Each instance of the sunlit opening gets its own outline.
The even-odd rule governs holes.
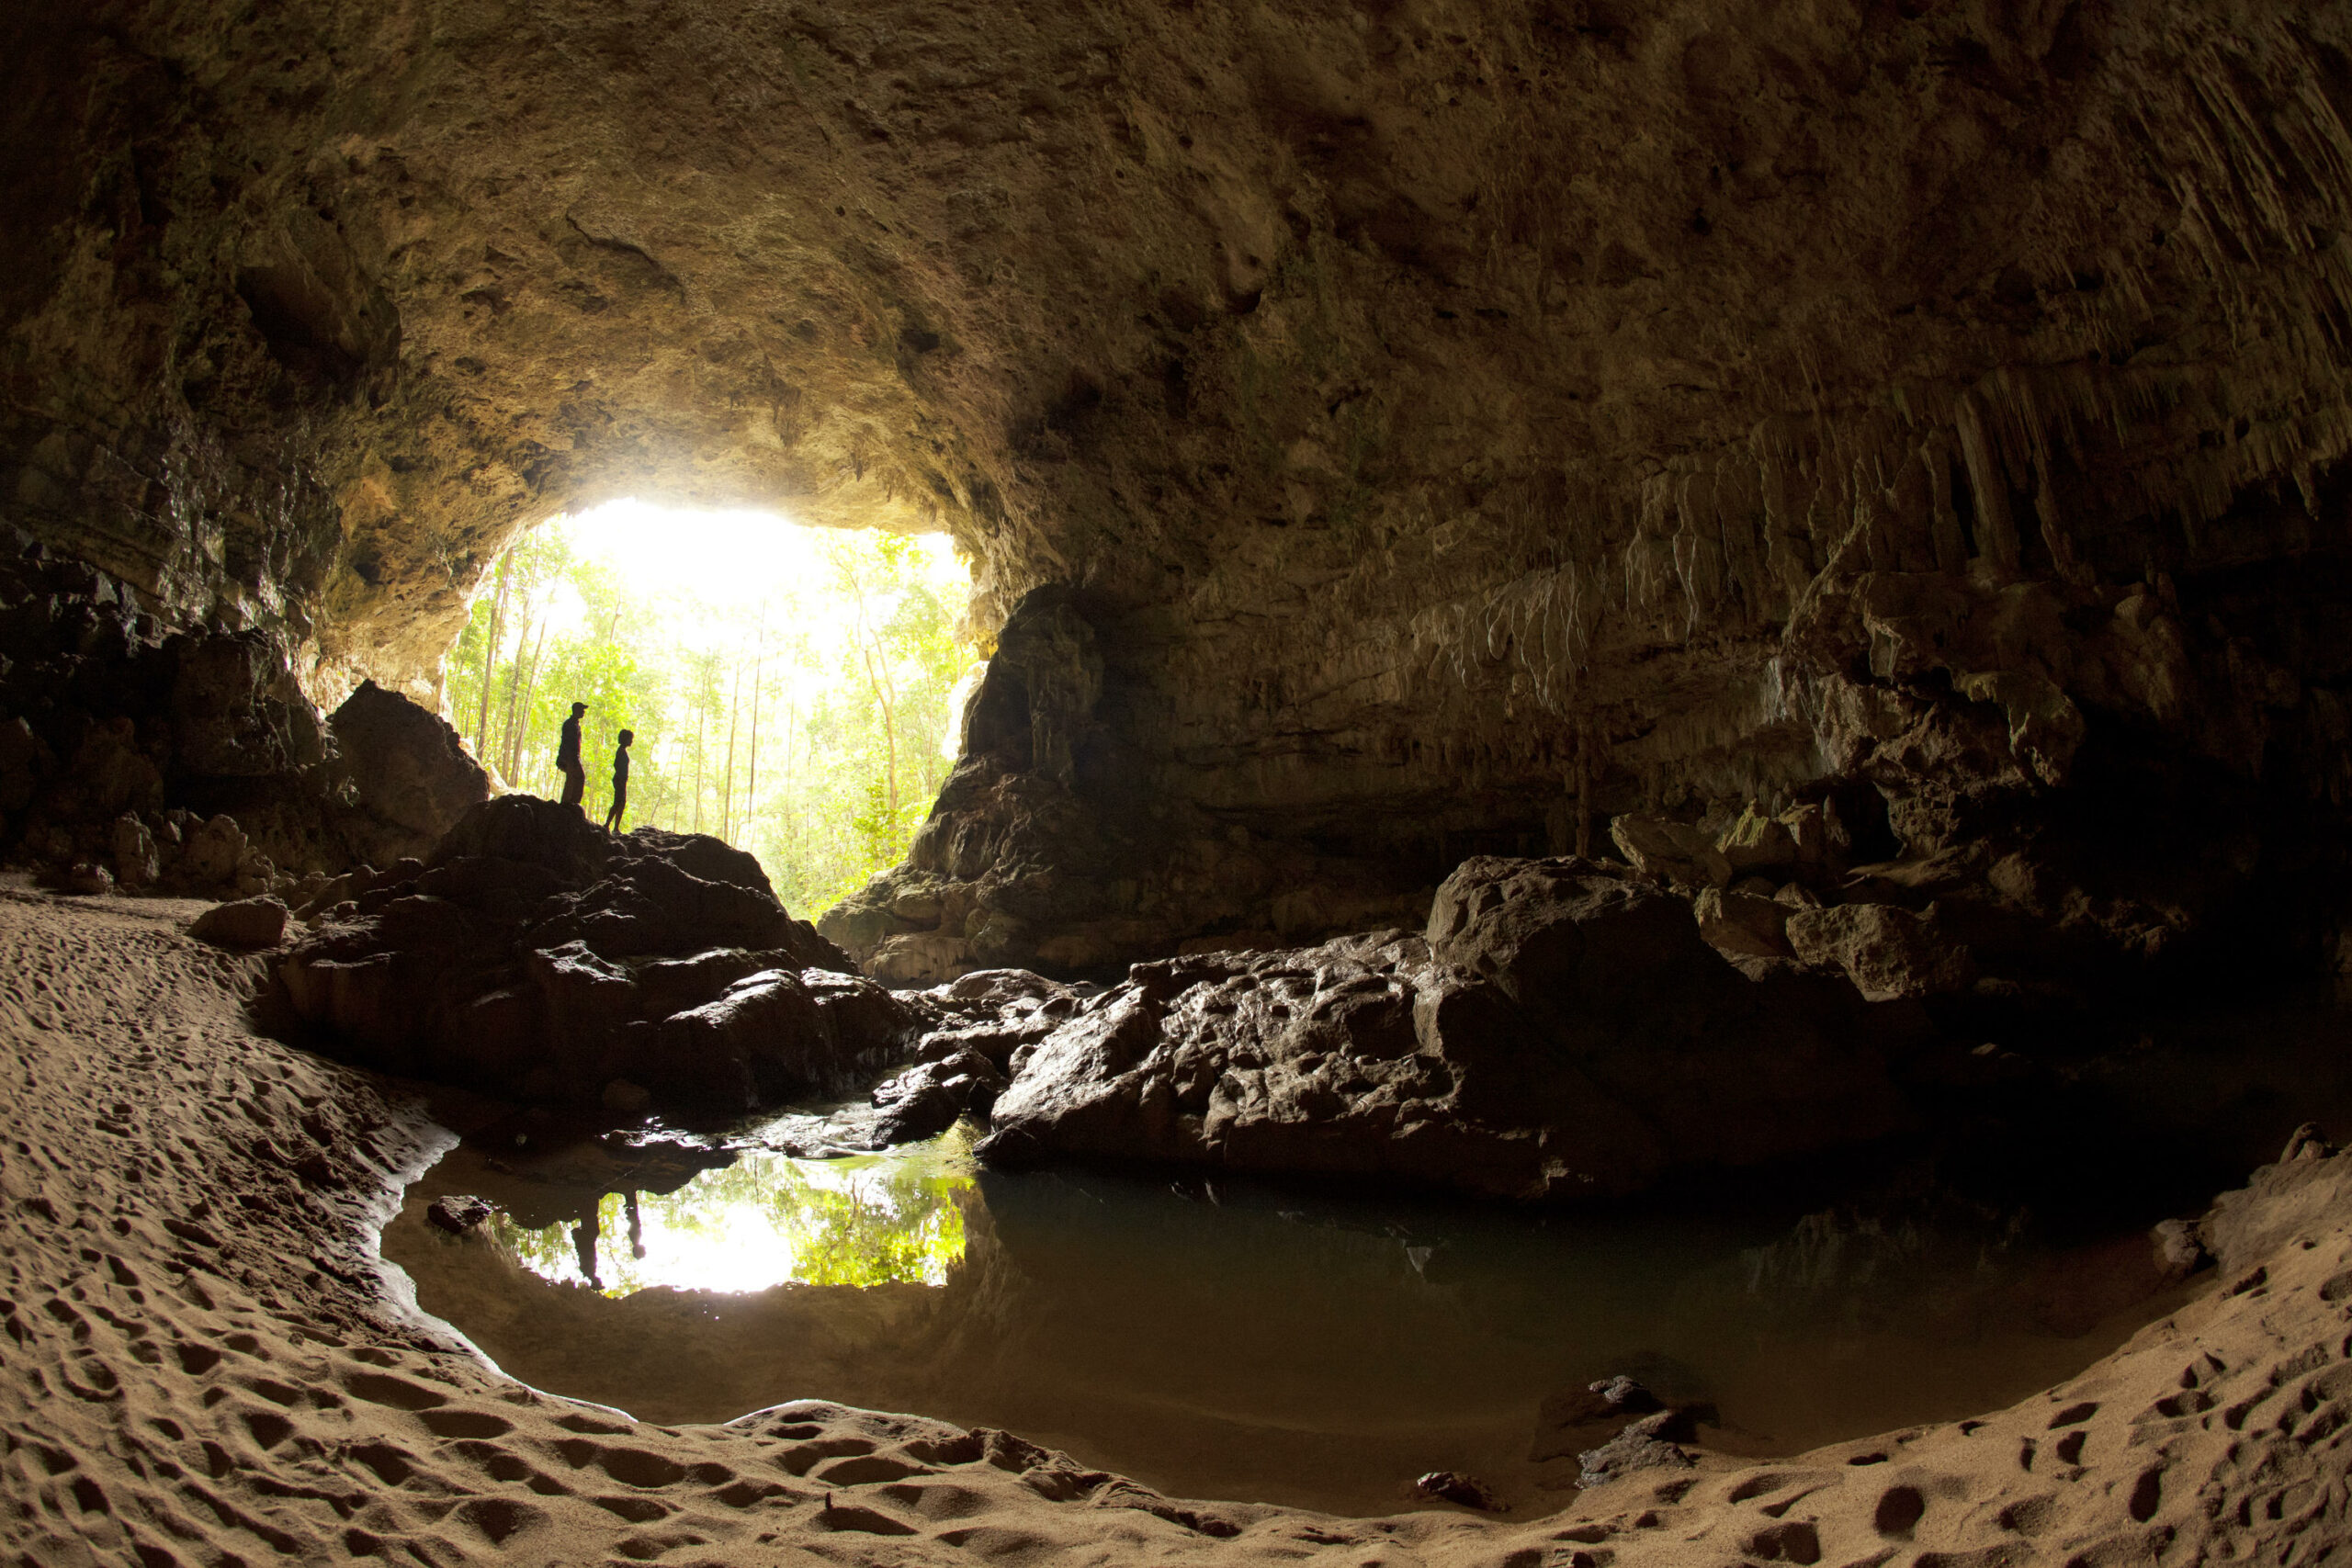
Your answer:
[[[748,1150],[731,1166],[702,1172],[669,1195],[606,1193],[597,1205],[597,1220],[526,1230],[501,1213],[492,1232],[528,1269],[550,1280],[589,1284],[616,1298],[653,1287],[746,1293],[790,1282],[865,1287],[891,1283],[944,1284],[967,1250],[961,1195],[974,1185],[967,1142],[954,1134],[886,1156],[825,1161]]]
[[[960,702],[978,674],[974,649],[960,638],[970,595],[970,574],[947,537],[803,527],[772,513],[679,511],[628,499],[548,522],[510,550],[483,585],[445,671],[451,722],[511,788],[557,798],[563,784],[556,767],[560,729],[575,700],[589,705],[582,728],[587,817],[601,821],[613,802],[616,734],[631,730],[623,829],[642,826],[712,833],[755,853],[794,913],[812,917],[900,859],[952,763]]]

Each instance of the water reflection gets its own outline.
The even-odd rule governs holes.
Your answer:
[[[868,1287],[890,1283],[943,1284],[966,1254],[967,1237],[959,1197],[974,1186],[969,1130],[959,1128],[931,1143],[872,1156],[814,1161],[761,1149],[744,1150],[730,1166],[702,1171],[671,1192],[604,1192],[569,1223],[534,1225],[501,1212],[491,1222],[493,1236],[532,1272],[553,1282],[583,1283],[616,1299],[655,1286],[731,1293],[757,1292],[787,1283]]]
[[[1442,1468],[1476,1473],[1525,1515],[1558,1506],[1595,1435],[1546,1416],[1545,1397],[1621,1371],[1717,1413],[1701,1440],[1720,1453],[1770,1454],[1995,1408],[2076,1371],[2163,1307],[2145,1226],[2202,1207],[2308,1118],[2352,1128],[2352,1010],[2332,993],[2203,1021],[2113,1067],[2052,1074],[2018,1104],[1817,1191],[1741,1176],[1687,1203],[1551,1213],[1201,1176],[974,1172],[962,1132],[929,1148],[844,1160],[792,1159],[774,1147],[836,1147],[821,1117],[761,1127],[737,1161],[674,1134],[566,1147],[482,1137],[419,1179],[382,1246],[416,1280],[419,1300],[525,1381],[665,1423],[719,1419],[797,1397],[819,1397],[1007,1428],[1174,1493],[1374,1514],[1407,1506],[1411,1477]],[[435,1231],[424,1213],[444,1193],[481,1194],[506,1211],[492,1235]]]

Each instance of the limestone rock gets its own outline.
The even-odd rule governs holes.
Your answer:
[[[1685,887],[1719,886],[1731,881],[1734,869],[1728,858],[1717,848],[1713,836],[1693,826],[1654,816],[1629,814],[1614,818],[1609,826],[1613,841],[1636,869]]]
[[[1193,1165],[1247,1171],[1373,1176],[1495,1196],[1553,1200],[1631,1192],[1692,1167],[1752,1165],[1886,1134],[1908,1114],[1886,1073],[1871,1019],[1844,986],[1789,976],[1750,983],[1702,941],[1688,905],[1647,881],[1589,861],[1470,860],[1439,891],[1426,938],[1391,931],[1265,954],[1220,953],[1142,964],[1044,1036],[996,1104],[983,1157],[1015,1165],[1059,1157]]]
[[[1786,937],[1798,960],[1807,965],[1843,973],[1867,1000],[1881,1001],[1952,994],[1964,988],[1975,976],[1973,956],[1940,927],[1933,904],[1922,913],[1883,904],[1849,904],[1835,908],[1795,911],[1786,921]]]
[[[472,807],[424,862],[413,860],[331,891],[355,894],[347,918],[338,914],[294,948],[278,970],[294,1013],[349,1054],[373,1065],[527,1100],[561,1101],[629,1117],[654,1106],[684,1114],[729,1115],[797,1097],[860,1090],[909,1051],[917,1017],[887,991],[849,971],[850,960],[775,901],[754,858],[711,840],[650,829],[608,839],[572,810],[530,796],[508,795]]]
[[[1786,903],[1748,892],[1706,888],[1698,893],[1693,907],[1702,938],[1727,956],[1784,958],[1794,956],[1785,930],[1792,910]]]
[[[288,914],[286,905],[273,897],[258,897],[217,905],[200,915],[189,926],[189,935],[196,940],[231,948],[254,949],[277,947],[285,941]]]
[[[401,694],[366,681],[334,712],[329,727],[345,776],[350,781],[364,811],[412,834],[415,849],[424,849],[454,827],[469,808],[490,798],[490,779],[446,721]]]
[[[964,938],[933,931],[886,938],[876,946],[865,965],[867,974],[885,985],[931,986],[954,980],[976,968],[971,942]]]
[[[153,832],[136,816],[127,812],[116,819],[112,836],[112,862],[116,878],[127,891],[145,888],[156,883],[162,875],[162,860]]]

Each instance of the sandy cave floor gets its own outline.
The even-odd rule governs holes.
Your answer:
[[[407,1303],[405,1279],[376,1257],[376,1232],[448,1136],[382,1083],[254,1035],[241,1009],[257,964],[190,942],[181,930],[198,906],[164,901],[79,901],[0,888],[0,1550],[17,1564],[335,1562],[592,1563],[1298,1562],[1549,1568],[1773,1561],[1933,1565],[2152,1562],[2316,1562],[2352,1552],[2346,1472],[2352,1469],[2352,1156],[2270,1167],[2208,1219],[2221,1263],[2202,1294],[2075,1379],[2006,1410],[1761,1464],[1704,1457],[1698,1472],[1645,1472],[1579,1495],[1568,1512],[1530,1525],[1441,1509],[1361,1520],[1258,1506],[1176,1502],[1000,1433],[817,1404],[784,1406],[721,1427],[657,1427],[514,1384]]]

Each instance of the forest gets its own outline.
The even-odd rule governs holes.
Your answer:
[[[473,603],[469,625],[445,664],[444,709],[480,759],[511,788],[554,797],[561,787],[554,764],[560,726],[574,700],[587,703],[582,754],[588,772],[587,816],[600,821],[609,803],[616,734],[634,731],[625,829],[647,826],[714,834],[755,854],[792,912],[810,919],[902,857],[954,761],[951,718],[979,664],[965,624],[970,577],[944,537],[804,528],[762,513],[685,513],[620,502],[537,526],[503,557]]]

